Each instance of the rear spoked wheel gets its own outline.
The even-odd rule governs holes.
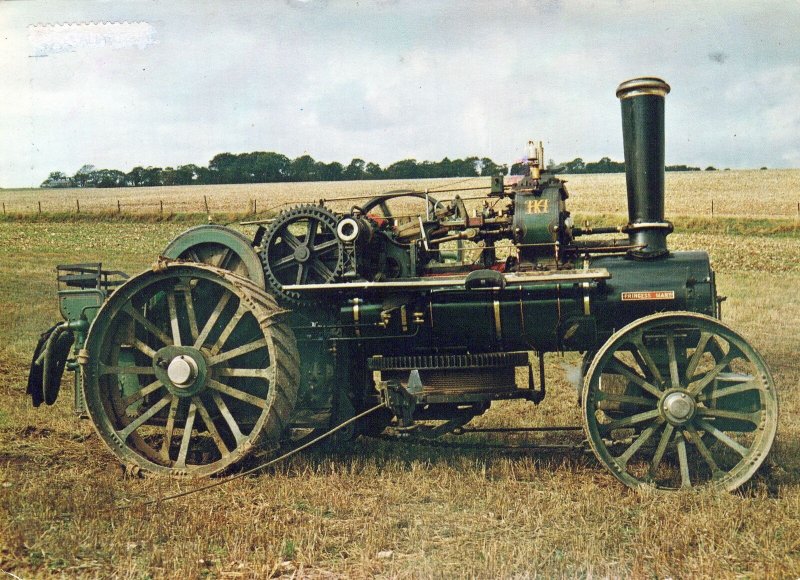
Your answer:
[[[292,332],[279,318],[281,311],[273,299],[248,280],[220,269],[194,265],[171,264],[156,272],[145,272],[120,287],[99,311],[87,338],[84,369],[86,406],[100,436],[124,464],[156,473],[205,476],[221,471],[260,446],[277,443],[285,429],[294,405],[299,381],[299,358]]]
[[[756,350],[734,331],[717,320],[700,314],[679,312],[655,314],[638,320],[615,333],[596,354],[586,376],[583,391],[583,420],[590,445],[598,458],[616,477],[629,486],[653,485],[661,489],[673,489],[712,486],[733,490],[751,478],[764,460],[772,445],[777,427],[777,396],[768,368]]]

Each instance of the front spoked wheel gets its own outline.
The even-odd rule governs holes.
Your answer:
[[[598,459],[620,480],[630,486],[653,485],[661,489],[676,489],[710,485],[730,490],[736,489],[755,473],[771,448],[776,433],[778,403],[773,381],[765,362],[756,350],[734,331],[714,318],[694,313],[677,312],[655,314],[633,322],[613,335],[596,354],[585,379],[582,399],[584,426],[591,446]]]

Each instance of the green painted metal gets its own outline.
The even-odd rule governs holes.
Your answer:
[[[733,490],[751,477],[764,460],[776,434],[778,405],[774,383],[764,360],[738,333],[711,317],[689,312],[668,312],[644,317],[621,329],[598,351],[587,374],[583,391],[583,420],[591,447],[600,461],[621,481],[630,486],[653,485],[663,490],[709,485]]]
[[[105,300],[107,292],[100,289],[82,289],[78,290],[70,289],[61,289],[58,294],[60,312],[64,320],[69,321],[76,321],[83,320],[90,323]]]
[[[560,226],[562,222],[562,213],[566,211],[564,200],[568,197],[562,181],[550,176],[542,175],[542,187],[536,187],[529,193],[524,183],[519,187],[524,191],[516,195],[515,206],[516,226],[515,234],[518,243],[522,245],[522,254],[553,256],[553,249],[549,245],[559,241],[561,237]],[[537,248],[536,245],[546,245],[547,247]]]

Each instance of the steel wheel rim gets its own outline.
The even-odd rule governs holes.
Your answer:
[[[772,445],[777,427],[777,397],[772,378],[762,356],[737,333],[716,319],[693,313],[663,313],[646,317],[630,324],[613,335],[597,353],[586,376],[583,393],[583,418],[588,440],[596,456],[616,477],[629,486],[653,485],[661,490],[710,486],[733,490],[748,480],[763,462]],[[708,348],[715,343],[719,348]]]
[[[280,387],[276,374],[276,346],[268,314],[246,280],[213,268],[189,266],[169,266],[166,272],[147,272],[131,280],[115,292],[98,313],[87,339],[84,390],[88,411],[99,434],[122,461],[156,473],[206,476],[225,469],[262,443],[265,436],[279,434],[284,425],[276,425],[272,411]],[[169,376],[170,361],[156,361],[179,342],[182,356],[192,359],[200,369],[181,386],[174,381],[183,375]],[[211,298],[209,306],[203,306],[201,298]],[[156,309],[169,318],[155,316]]]

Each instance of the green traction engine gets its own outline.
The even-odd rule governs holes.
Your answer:
[[[534,407],[545,396],[544,363],[547,352],[584,352],[581,406],[586,439],[601,463],[626,485],[672,489],[709,485],[731,490],[748,480],[763,462],[775,437],[778,399],[766,362],[743,337],[721,322],[713,269],[705,251],[676,252],[666,245],[672,226],[664,217],[664,102],[670,86],[658,78],[639,78],[620,84],[629,217],[625,226],[593,228],[574,224],[567,207],[566,183],[544,169],[541,145],[531,142],[524,177],[493,177],[482,197],[441,196],[443,192],[401,190],[359,200],[347,211],[333,211],[324,203],[295,206],[259,223],[253,239],[216,224],[192,228],[172,241],[151,269],[132,278],[91,263],[59,267],[61,323],[43,335],[33,359],[28,389],[35,405],[56,400],[63,370],[74,371],[76,412],[91,419],[101,438],[125,466],[166,475],[211,475],[224,470],[247,455],[310,439],[383,402],[383,407],[335,434],[340,444],[357,435],[399,434],[411,440],[455,433],[498,400],[525,399]]]

